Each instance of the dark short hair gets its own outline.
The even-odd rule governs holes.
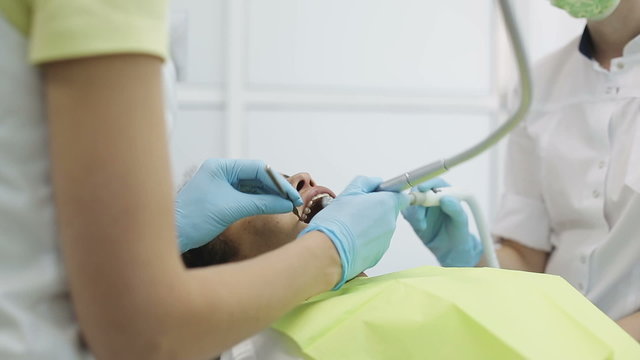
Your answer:
[[[238,251],[234,244],[225,237],[220,235],[201,247],[188,250],[182,254],[182,258],[183,262],[187,268],[203,267],[231,262],[236,258]]]

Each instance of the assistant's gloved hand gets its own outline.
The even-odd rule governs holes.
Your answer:
[[[389,247],[390,239],[394,232],[399,211],[409,205],[409,198],[406,194],[387,192],[373,192],[383,180],[378,178],[357,177],[347,187],[330,205],[313,217],[308,227],[300,233],[299,237],[309,232],[318,230],[327,235],[332,241],[339,253],[343,269],[342,278],[333,289],[339,289],[344,283],[357,275],[362,271],[375,265]]]
[[[204,245],[224,231],[229,225],[242,218],[255,215],[292,212],[293,206],[291,201],[280,196],[278,191],[266,172],[264,162],[255,160],[209,159],[204,162],[190,181],[179,191],[176,201],[176,219],[179,241],[179,247],[181,252]],[[302,205],[302,200],[298,192],[282,177],[277,178],[284,191],[296,202],[296,206]]]
[[[403,215],[423,242],[434,254],[443,266],[452,267],[471,267],[477,264],[483,252],[482,244],[468,229],[468,218],[459,201],[452,196],[443,196],[440,200],[440,207],[411,206],[402,211]],[[433,188],[449,187],[449,184],[437,177],[417,186],[418,191],[425,192]]]

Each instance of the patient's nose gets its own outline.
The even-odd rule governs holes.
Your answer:
[[[288,179],[291,185],[299,192],[306,188],[308,188],[316,186],[316,185],[310,174],[306,173],[297,173]]]

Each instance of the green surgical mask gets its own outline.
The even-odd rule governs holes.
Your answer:
[[[584,18],[592,20],[601,20],[607,17],[616,9],[619,4],[620,0],[551,0],[551,3],[555,6],[565,10],[574,17],[579,18]]]

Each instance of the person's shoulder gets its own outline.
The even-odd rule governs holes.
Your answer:
[[[533,108],[537,109],[544,108],[563,102],[567,97],[574,93],[575,87],[581,82],[585,67],[590,66],[590,60],[583,55],[579,50],[580,37],[577,37],[561,47],[537,61],[532,68],[533,88],[534,99],[533,100]]]
[[[579,36],[574,38],[562,46],[535,62],[533,68],[534,74],[543,74],[557,71],[563,68],[570,62],[574,62],[585,56],[579,52],[579,45],[581,37]]]

